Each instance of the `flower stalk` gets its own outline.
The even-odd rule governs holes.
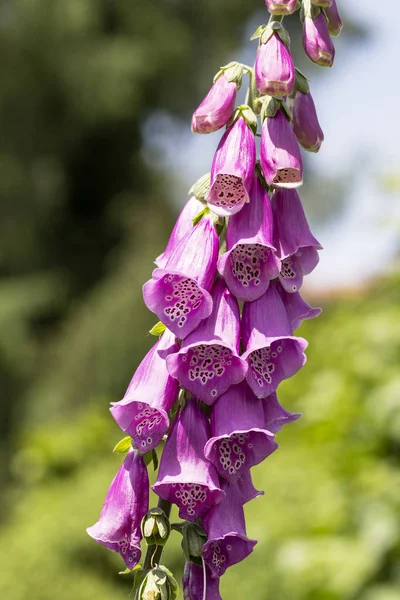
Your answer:
[[[307,151],[318,152],[324,138],[307,77],[296,68],[283,18],[294,14],[301,18],[305,54],[318,66],[332,66],[335,50],[330,36],[339,34],[342,24],[335,0],[269,0],[264,0],[270,15],[268,24],[258,27],[251,39],[259,39],[254,68],[235,61],[221,67],[192,118],[192,131],[203,135],[225,127],[207,173],[192,186],[189,199],[178,218],[165,249],[155,260],[156,267],[143,288],[144,302],[160,321],[149,332],[160,337],[137,367],[123,399],[112,403],[111,414],[126,436],[115,448],[116,454],[127,454],[109,489],[98,522],[87,531],[96,541],[119,554],[134,575],[134,600],[175,600],[178,586],[173,574],[159,562],[171,531],[181,534],[185,563],[183,579],[184,600],[220,600],[219,581],[227,569],[249,556],[258,541],[247,537],[243,505],[264,493],[252,484],[251,469],[279,449],[276,438],[283,426],[295,422],[302,414],[288,412],[278,401],[280,382],[295,375],[306,362],[307,340],[294,333],[304,320],[316,317],[322,311],[307,304],[300,294],[304,278],[317,266],[322,247],[311,231],[298,192],[303,180],[303,163],[300,145]],[[149,508],[149,483],[147,466],[151,460],[158,471],[153,490],[159,497],[157,508]],[[249,77],[245,104],[235,107],[237,92],[245,76]],[[171,504],[178,506],[180,522],[170,525]],[[141,541],[148,545],[141,568]],[[158,467],[157,449],[163,449]],[[260,136],[259,157],[255,136]]]

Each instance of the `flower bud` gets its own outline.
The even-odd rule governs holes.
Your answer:
[[[155,545],[164,546],[169,536],[171,528],[169,520],[161,508],[156,507],[150,509],[143,519],[141,525],[141,529],[143,537],[147,544],[148,545]]]
[[[258,50],[255,63],[255,74],[257,86],[261,94],[275,96],[283,96],[290,95],[293,91],[295,76],[294,64],[289,49],[282,40],[278,33],[273,33],[265,43],[261,43]]]
[[[337,36],[340,34],[343,24],[340,14],[337,7],[336,0],[332,0],[332,3],[330,7],[325,8],[325,13],[327,20],[328,30],[331,36]]]
[[[265,0],[266,6],[269,12],[275,15],[287,15],[291,14],[296,10],[297,0]]]
[[[231,117],[234,110],[237,89],[237,85],[235,81],[229,81],[224,72],[216,80],[206,96],[194,113],[192,119],[192,132],[197,133],[210,133],[216,131],[225,125]]]
[[[170,571],[166,567],[159,565],[148,572],[140,586],[137,590],[135,596],[135,600],[172,600],[176,598],[178,590],[178,584]]]
[[[310,16],[305,16],[303,27],[303,47],[308,57],[315,63],[321,66],[330,67],[333,65],[335,53],[335,49],[329,34],[327,23],[322,12],[320,12],[314,19]]]
[[[313,152],[318,152],[324,139],[324,135],[319,123],[314,102],[310,93],[305,94],[297,91],[291,100],[292,120],[292,127],[298,141],[304,149]]]

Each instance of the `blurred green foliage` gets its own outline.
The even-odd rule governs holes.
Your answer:
[[[233,58],[232,51],[242,37],[244,19],[260,7],[260,1],[204,0],[201,4],[178,0],[6,0],[0,3],[0,205],[0,388],[0,598],[10,600],[97,600],[128,597],[130,586],[119,557],[94,543],[84,530],[97,519],[106,490],[122,458],[110,452],[122,435],[108,414],[108,403],[121,397],[133,371],[154,340],[146,333],[157,320],[142,306],[141,285],[148,278],[154,257],[162,250],[174,220],[169,206],[174,187],[169,174],[157,172],[142,156],[144,121],[160,108],[187,120],[219,66]],[[247,506],[249,535],[260,540],[254,555],[224,576],[222,587],[224,599],[247,595],[256,600],[393,600],[400,596],[399,500],[400,398],[399,357],[399,278],[393,277],[362,296],[330,303],[318,323],[305,323],[302,333],[310,339],[309,364],[294,380],[283,385],[281,400],[287,408],[304,412],[304,418],[279,434],[280,450],[254,472],[254,480],[267,494]],[[165,562],[177,575],[182,564],[178,538],[173,535],[165,553]]]

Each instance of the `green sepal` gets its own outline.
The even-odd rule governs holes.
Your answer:
[[[165,324],[160,321],[159,322],[155,324],[149,332],[149,334],[156,336],[161,336],[167,328]]]
[[[268,117],[274,117],[279,109],[281,108],[281,100],[272,96],[267,95],[259,98],[259,102],[261,103],[261,109],[260,113],[262,122]]]
[[[176,580],[170,571],[165,567],[160,565],[147,572],[141,582],[139,587],[134,585],[135,593],[134,600],[174,600],[177,596],[179,588]]]
[[[282,101],[281,104],[281,108],[284,115],[287,119],[290,122],[292,119],[292,113],[290,109],[286,103]]]
[[[200,222],[202,218],[210,212],[210,210],[208,206],[205,206],[203,210],[196,215],[192,220],[193,226],[195,226]]]
[[[147,545],[153,545],[164,546],[170,536],[171,526],[169,520],[162,509],[158,507],[154,507],[149,510],[147,514],[142,518],[141,529],[143,537]]]
[[[321,10],[321,9],[313,4],[311,0],[303,0],[302,3],[300,13],[300,18],[303,23],[305,18],[306,17],[310,17],[314,19],[320,14]]]
[[[260,25],[252,35],[250,38],[250,41],[260,38],[263,34],[265,30],[268,27],[265,25]]]
[[[223,73],[226,78],[229,82],[236,82],[238,89],[241,87],[243,74],[244,66],[243,64],[236,61],[232,61],[226,65],[220,68],[220,69],[213,79],[214,83]]]
[[[205,542],[207,541],[206,533],[199,523],[183,521],[179,523],[175,523],[171,525],[171,529],[178,531],[182,536],[182,540],[181,544],[182,550],[187,560],[195,563],[201,565],[201,552]]]
[[[295,68],[295,79],[294,90],[292,96],[293,98],[295,94],[298,91],[304,94],[308,94],[310,91],[310,89],[307,77],[302,73],[299,69]]]
[[[113,452],[116,453],[120,454],[124,454],[128,452],[132,445],[132,439],[130,436],[126,436],[117,443],[113,449]]]
[[[143,455],[144,463],[145,461],[146,466],[149,466],[152,461],[154,470],[155,471],[156,471],[158,467],[158,456],[156,451],[153,447],[153,449],[147,452]]]
[[[237,107],[232,118],[228,123],[228,126],[232,125],[239,117],[243,117],[246,123],[250,128],[254,134],[257,132],[257,128],[258,124],[257,117],[252,109],[248,105],[244,104]]]
[[[190,189],[188,193],[190,196],[194,195],[197,200],[204,200],[205,196],[207,192],[210,187],[210,179],[211,173],[206,173],[197,180]]]
[[[138,594],[139,589],[143,582],[146,577],[147,573],[140,565],[137,565],[138,568],[133,570],[134,576],[133,587],[132,585],[131,595],[134,595],[135,600],[139,597]]]

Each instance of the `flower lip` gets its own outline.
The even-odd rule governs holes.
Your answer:
[[[182,386],[193,394],[200,400],[208,405],[212,405],[219,396],[226,392],[229,387],[242,381],[247,374],[247,363],[234,352],[230,345],[219,339],[191,343],[175,354],[171,354],[167,359],[167,367],[171,375],[179,380]]]
[[[245,559],[253,550],[258,541],[250,539],[245,535],[235,532],[229,532],[222,536],[216,540],[209,540],[204,544],[202,552],[203,558],[210,569],[213,577],[221,577],[225,572],[228,567],[238,563]]]
[[[243,184],[242,178],[236,175],[228,173],[218,173],[212,187],[212,192],[208,192],[207,201],[213,212],[219,216],[228,217],[239,212],[245,203],[249,201],[248,193]]]
[[[132,437],[135,445],[142,454],[156,447],[160,442],[167,431],[169,426],[169,420],[167,412],[161,408],[151,406],[145,401],[136,400],[131,397],[117,403],[113,403],[110,412],[118,424],[126,433]]]
[[[146,304],[171,331],[179,338],[183,339],[199,325],[200,321],[208,317],[212,311],[212,300],[209,292],[201,287],[196,280],[181,272],[175,270],[161,269],[154,269],[153,278],[143,285],[143,294]]]

